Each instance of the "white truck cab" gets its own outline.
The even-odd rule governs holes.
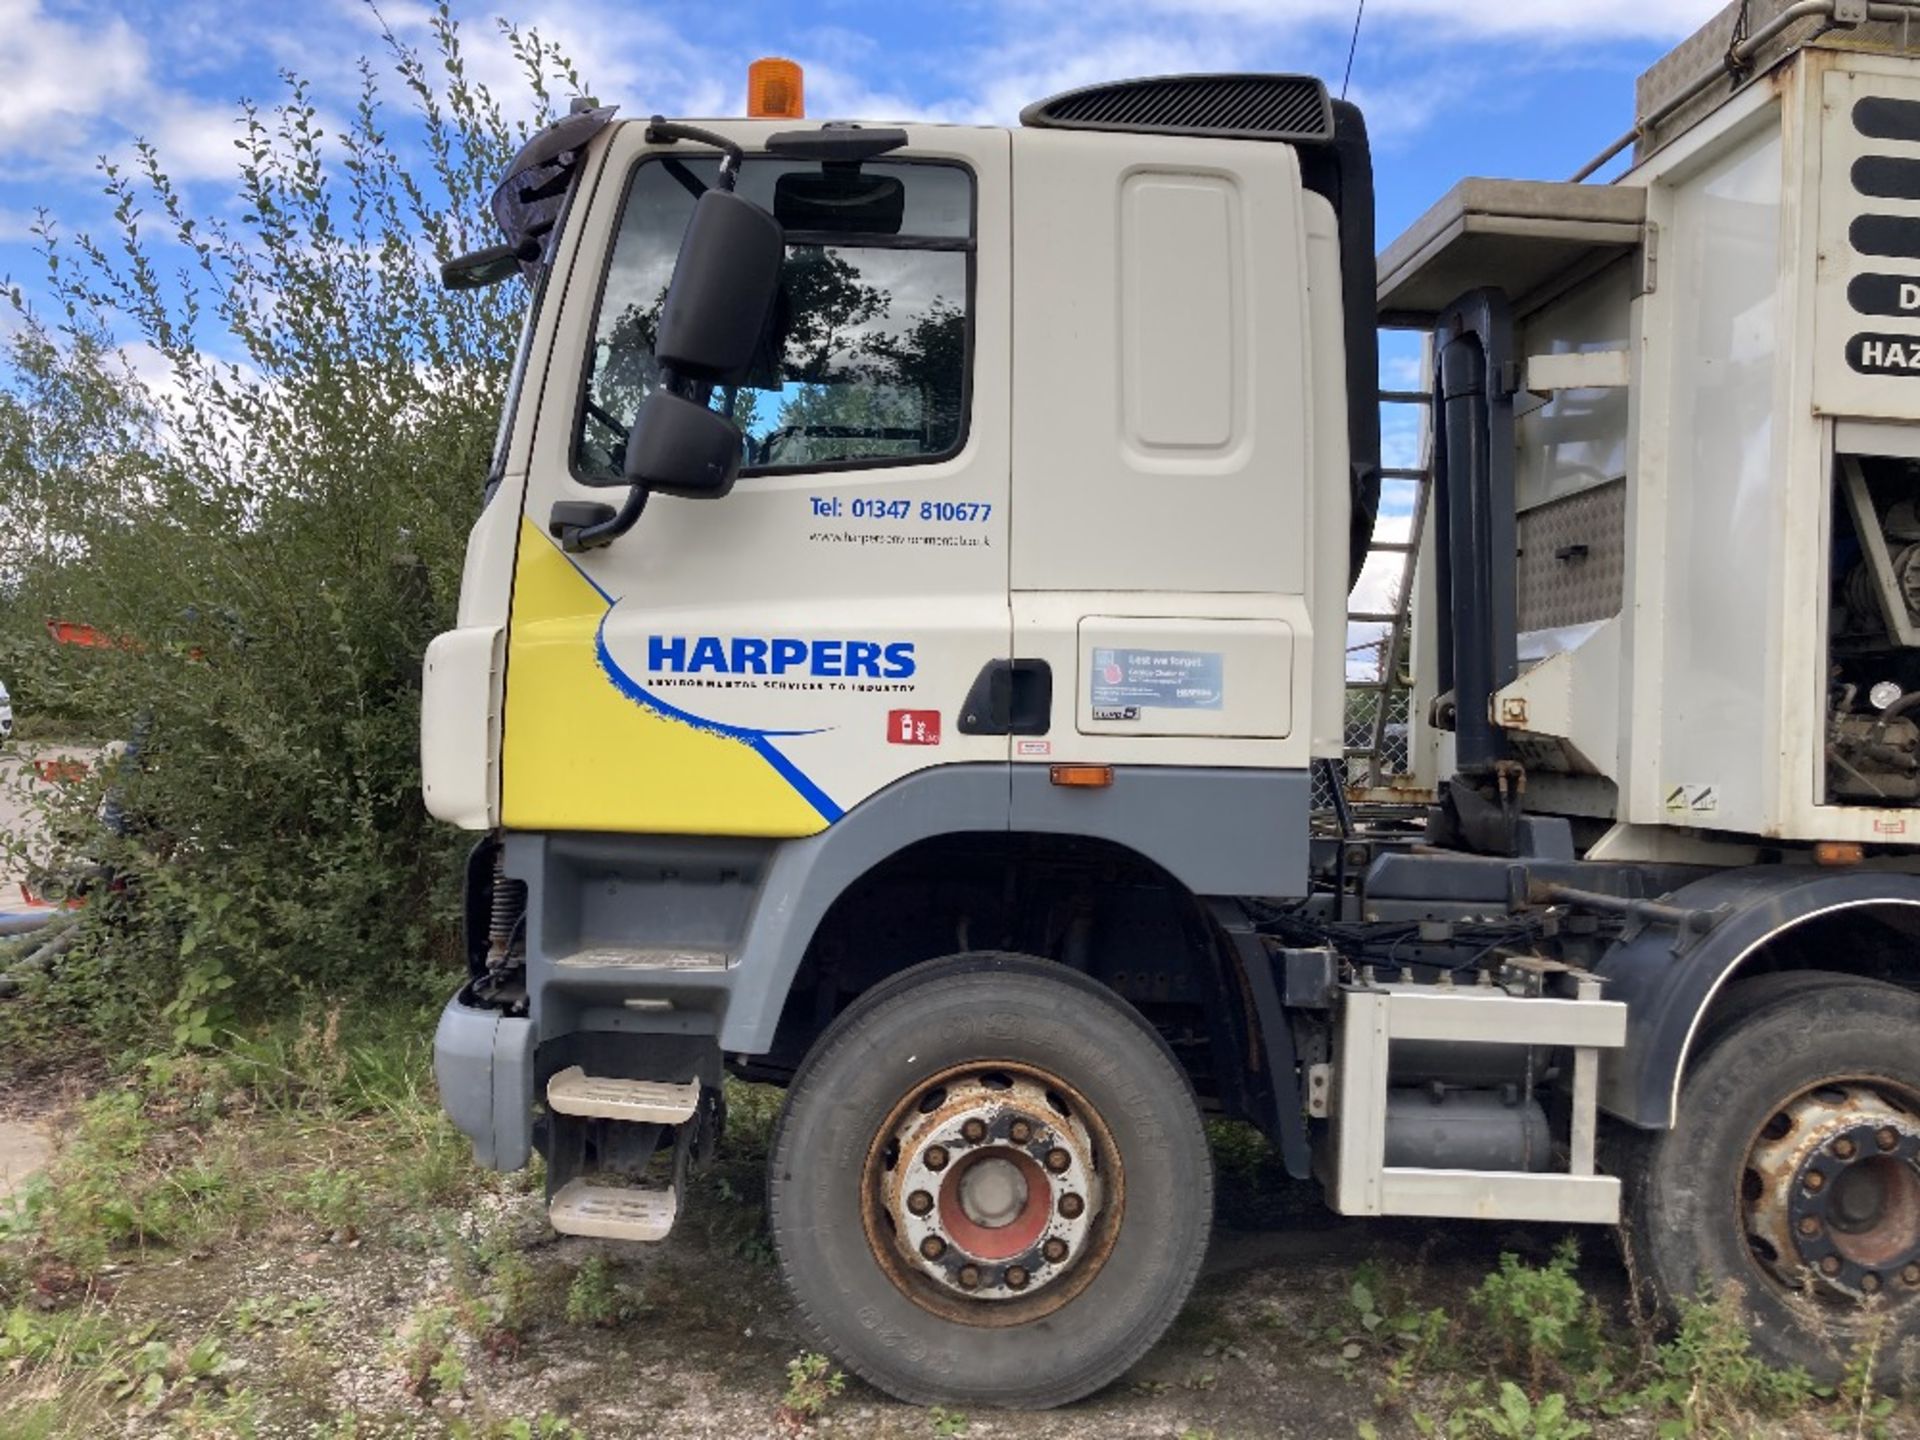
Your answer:
[[[727,1073],[789,1087],[770,1167],[772,1236],[807,1321],[844,1364],[903,1398],[1040,1407],[1089,1394],[1144,1354],[1187,1297],[1211,1227],[1207,1113],[1249,1119],[1342,1213],[1622,1223],[1656,1299],[1740,1282],[1767,1356],[1831,1373],[1870,1305],[1892,1307],[1890,1358],[1920,1339],[1920,879],[1904,833],[1920,788],[1920,729],[1904,717],[1920,601],[1899,600],[1913,501],[1897,319],[1822,348],[1845,296],[1899,307],[1902,280],[1834,290],[1836,167],[1848,164],[1920,274],[1905,168],[1863,173],[1833,96],[1906,124],[1912,54],[1853,55],[1854,26],[1787,19],[1730,35],[1754,78],[1716,105],[1693,95],[1635,128],[1647,153],[1619,185],[1469,185],[1375,263],[1369,150],[1361,114],[1304,77],[1235,74],[1118,81],[1035,103],[1012,129],[759,118],[622,120],[588,101],[526,146],[494,197],[505,243],[447,265],[450,286],[525,278],[529,313],[453,628],[426,656],[422,775],[432,813],[478,834],[467,880],[469,982],[446,1008],[435,1051],[442,1099],[483,1163],[511,1170],[541,1153],[556,1229],[662,1241],[723,1121]],[[1377,323],[1432,332],[1430,505],[1414,572],[1411,810],[1345,796],[1347,593],[1366,553],[1381,485]],[[1863,606],[1841,642],[1823,616],[1864,554]]]

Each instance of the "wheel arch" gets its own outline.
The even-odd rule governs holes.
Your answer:
[[[1071,793],[1049,785],[1044,766],[950,765],[916,773],[868,799],[819,835],[782,845],[769,865],[742,944],[719,1039],[725,1051],[752,1056],[770,1052],[801,967],[815,951],[824,924],[860,885],[928,845],[979,845],[1049,855],[1077,846],[1124,859],[1159,877],[1168,890],[1203,915],[1206,897],[1243,895],[1290,896],[1306,893],[1308,783],[1305,772],[1125,767],[1108,790]],[[894,968],[932,957],[922,953]]]
[[[1627,1046],[1603,1060],[1601,1103],[1608,1112],[1642,1129],[1668,1129],[1677,1121],[1681,1085],[1714,1016],[1734,982],[1760,974],[1797,970],[1873,976],[1912,986],[1920,985],[1920,956],[1898,964],[1885,946],[1862,945],[1862,940],[1906,933],[1920,945],[1920,876],[1873,870],[1826,871],[1805,867],[1757,867],[1710,876],[1684,887],[1669,898],[1673,905],[1715,916],[1706,933],[1677,940],[1671,928],[1650,928],[1613,946],[1595,969],[1607,980],[1607,998],[1628,1003]]]
[[[761,1054],[774,1072],[798,1065],[837,1017],[917,966],[982,949],[1025,955],[1057,966],[1079,983],[1111,994],[1159,1032],[1193,1083],[1217,1099],[1225,1111],[1264,1122],[1269,1106],[1255,1066],[1245,1064],[1259,1024],[1232,942],[1208,901],[1141,852],[1097,836],[1013,831],[942,833],[895,851],[848,884],[822,917],[799,961],[783,980],[783,997],[773,1039]]]

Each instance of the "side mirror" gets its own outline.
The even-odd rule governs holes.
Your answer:
[[[537,240],[523,240],[515,244],[498,244],[445,261],[441,268],[442,286],[449,290],[469,290],[486,288],[519,274],[523,264],[539,260],[542,248]]]
[[[778,291],[784,248],[783,228],[766,210],[734,192],[714,189],[701,194],[684,236],[658,326],[655,353],[660,364],[682,379],[709,384],[738,384],[745,380],[764,336]]]
[[[644,491],[694,499],[721,498],[729,493],[742,465],[743,441],[741,430],[729,417],[675,392],[661,389],[648,396],[633,427],[625,450],[624,481]]]
[[[720,498],[729,493],[743,463],[743,436],[734,420],[708,407],[714,386],[743,384],[761,350],[777,298],[785,247],[784,230],[768,211],[728,190],[714,189],[701,194],[685,233],[661,313],[654,350],[663,381],[642,406],[628,438],[620,482],[630,487],[635,497],[656,493],[687,498]],[[582,528],[576,538],[602,544],[639,516],[637,506],[630,519],[624,513],[604,529]]]

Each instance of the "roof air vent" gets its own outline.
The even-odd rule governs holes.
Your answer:
[[[1118,81],[1073,90],[1029,106],[1020,115],[1025,126],[1249,139],[1299,143],[1327,143],[1335,133],[1332,106],[1324,84],[1314,77],[1266,74],[1172,76]]]

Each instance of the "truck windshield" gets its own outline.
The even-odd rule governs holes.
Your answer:
[[[954,163],[888,161],[865,164],[863,174],[897,179],[904,192],[897,233],[820,233],[791,229],[770,348],[751,384],[721,390],[713,403],[730,414],[743,431],[745,474],[933,461],[956,453],[965,439],[974,207],[972,174]],[[575,469],[594,477],[619,475],[627,432],[658,378],[652,345],[681,240],[697,197],[717,177],[717,159],[652,156],[635,167],[597,311],[586,391],[573,446]],[[780,175],[820,169],[806,163],[756,156],[743,165],[738,191],[772,211]]]

